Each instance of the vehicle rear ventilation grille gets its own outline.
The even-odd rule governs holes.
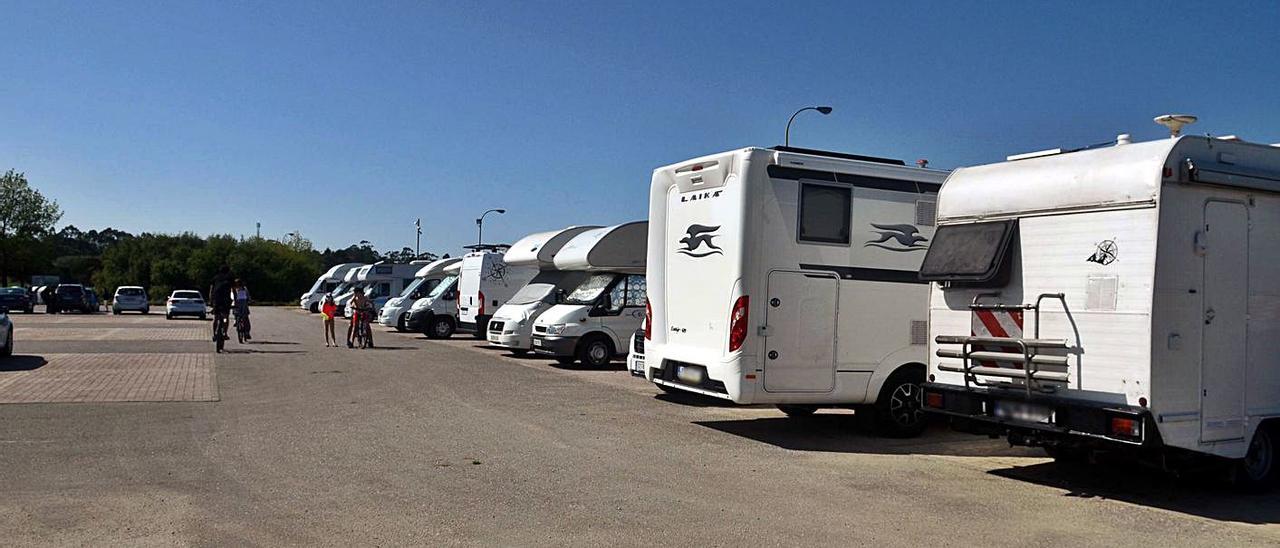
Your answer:
[[[923,345],[927,344],[928,338],[928,322],[920,320],[912,320],[910,326],[910,345]]]

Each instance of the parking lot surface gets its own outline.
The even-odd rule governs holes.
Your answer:
[[[208,323],[151,316],[14,315],[18,357],[0,361],[0,402],[47,402],[0,404],[0,524],[7,545],[425,545],[991,545],[1274,545],[1280,542],[1280,495],[1246,496],[1218,487],[1210,479],[1179,479],[1125,463],[1061,469],[1038,452],[935,427],[918,439],[886,440],[859,433],[849,412],[828,412],[797,422],[770,408],[745,408],[665,395],[624,371],[558,366],[544,359],[513,357],[466,338],[434,342],[417,335],[376,331],[378,349],[324,348],[319,319],[300,310],[254,309],[255,341],[218,356],[201,336]]]

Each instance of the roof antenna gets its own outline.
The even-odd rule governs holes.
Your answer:
[[[1154,118],[1154,122],[1168,128],[1170,132],[1170,137],[1175,138],[1180,135],[1182,127],[1196,122],[1198,118],[1194,115],[1182,114],[1166,114]]]

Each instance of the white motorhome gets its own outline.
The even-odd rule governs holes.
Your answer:
[[[1133,144],[1123,134],[1112,147],[1011,157],[1010,161],[955,170],[939,194],[937,233],[921,268],[922,277],[933,282],[930,303],[930,382],[924,386],[926,410],[949,416],[960,430],[1007,436],[1011,443],[1043,447],[1056,458],[1079,459],[1096,449],[1128,449],[1158,457],[1166,466],[1204,453],[1235,460],[1234,478],[1245,485],[1264,485],[1277,479],[1276,452],[1280,446],[1280,266],[1280,149],[1233,140],[1187,136]]]
[[[343,316],[347,302],[354,296],[354,290],[358,287],[363,290],[365,286],[359,279],[359,275],[363,267],[350,270],[343,278],[342,283],[337,286],[331,293],[334,297],[334,301],[337,307],[337,314]]]
[[[564,229],[531,234],[516,242],[504,255],[503,262],[509,266],[524,266],[537,268],[538,272],[531,280],[494,313],[488,324],[487,339],[491,344],[512,350],[517,353],[524,353],[532,349],[532,327],[538,316],[554,304],[558,294],[576,287],[587,275],[582,271],[559,270],[554,263],[554,257],[570,240],[583,232],[600,227],[596,226],[572,226]]]
[[[407,264],[389,264],[382,262],[364,266],[357,270],[356,287],[363,289],[365,296],[369,298],[375,308],[375,315],[388,300],[404,291],[404,289],[415,282],[417,272],[430,261],[415,260]],[[344,317],[351,317],[352,311],[344,305],[349,303],[350,296],[347,300],[337,303],[343,311]]]
[[[486,328],[493,313],[503,306],[518,290],[526,285],[539,271],[536,267],[507,265],[503,260],[504,254],[510,246],[483,244],[465,247],[472,250],[463,257],[458,286],[458,330],[472,333],[475,338],[484,339]]]
[[[583,272],[588,275],[570,291],[562,293],[556,304],[539,316],[533,326],[533,350],[540,354],[552,356],[561,363],[567,364],[577,360],[592,367],[604,367],[614,356],[626,353],[630,335],[640,326],[645,314],[646,285],[645,274],[645,247],[648,221],[635,221],[618,225],[585,231],[568,242],[553,259],[557,269]]]
[[[362,263],[341,263],[332,267],[323,274],[319,276],[311,288],[300,297],[300,308],[315,313],[319,311],[319,304],[325,295],[329,294],[340,286],[348,272],[366,266]]]
[[[415,302],[430,295],[437,285],[448,276],[445,269],[460,262],[461,258],[446,258],[430,262],[424,266],[415,273],[415,281],[404,289],[397,297],[390,299],[381,307],[379,315],[379,323],[384,326],[394,328],[398,331],[404,331],[408,329],[406,323],[409,312]]]
[[[457,286],[462,264],[460,260],[444,268],[443,272],[445,276],[428,295],[414,302],[410,308],[405,323],[407,330],[421,332],[433,339],[444,339],[452,337],[457,325],[457,301],[458,295]]]
[[[648,251],[651,338],[645,343],[646,377],[666,390],[682,390],[747,404],[774,404],[790,416],[810,415],[820,407],[856,407],[886,435],[912,435],[924,428],[918,387],[925,379],[928,286],[918,279],[918,268],[932,237],[936,193],[947,172],[906,166],[901,161],[839,153],[779,147],[773,149],[747,148],[693,159],[655,170],[651,185]]]

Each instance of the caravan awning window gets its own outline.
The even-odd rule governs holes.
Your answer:
[[[986,283],[995,281],[1007,270],[1006,265],[1010,243],[1016,231],[1016,220],[938,226],[920,269],[920,279],[928,281],[974,283]]]

